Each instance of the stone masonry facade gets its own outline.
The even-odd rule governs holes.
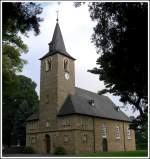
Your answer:
[[[130,151],[135,150],[135,135],[133,130],[131,130],[131,137],[132,138],[128,139],[127,128],[129,127],[129,123],[125,122],[112,120],[95,118],[91,117],[75,115],[72,116],[60,117],[57,119],[57,123],[58,129],[54,131],[50,130],[50,128],[48,128],[43,131],[39,131],[39,121],[33,121],[28,123],[27,128],[28,132],[27,139],[27,145],[29,145],[33,147],[36,152],[42,153],[46,153],[45,148],[45,134],[49,134],[50,135],[51,145],[51,153],[53,153],[56,147],[60,147],[58,146],[64,147],[68,154],[77,154],[87,152],[96,152],[103,151],[102,146],[101,126],[104,122],[107,127],[107,135],[108,147],[108,151]],[[116,139],[116,133],[115,129],[118,125],[120,129],[120,139]],[[34,142],[31,140],[35,140]]]

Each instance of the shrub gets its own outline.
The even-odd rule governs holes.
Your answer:
[[[66,154],[66,150],[62,147],[56,147],[54,153],[56,155],[65,155]]]
[[[29,147],[24,147],[23,153],[30,154],[36,153],[35,152],[33,148],[28,146]]]

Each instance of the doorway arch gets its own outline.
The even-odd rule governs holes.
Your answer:
[[[106,138],[103,138],[102,143],[102,148],[103,152],[109,151],[108,150],[108,143]]]
[[[51,144],[50,135],[46,134],[45,137],[45,149],[46,153],[50,153],[51,149]]]

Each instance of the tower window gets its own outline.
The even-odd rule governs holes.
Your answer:
[[[68,59],[64,59],[64,69],[65,71],[69,71],[69,63]]]
[[[45,71],[48,71],[52,69],[52,58],[49,58],[45,60]]]

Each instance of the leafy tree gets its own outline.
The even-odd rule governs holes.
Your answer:
[[[25,105],[21,102],[26,101],[27,105],[32,109],[33,104],[35,101],[29,103],[29,99],[25,99],[28,97],[26,96],[24,100],[20,95],[22,91],[22,89],[18,89],[21,87],[20,84],[21,79],[16,75],[16,73],[21,72],[23,67],[23,66],[26,62],[25,60],[21,59],[21,54],[24,53],[28,52],[28,48],[26,44],[25,45],[21,38],[19,34],[24,34],[26,37],[28,32],[33,30],[36,36],[40,33],[39,26],[40,28],[40,23],[42,20],[38,15],[42,13],[42,8],[38,5],[34,3],[30,2],[26,3],[16,2],[3,2],[2,5],[2,48],[3,54],[2,58],[3,58],[2,68],[3,88],[2,87],[3,93],[3,105],[2,109],[3,113],[3,144],[5,144],[10,145],[11,137],[13,128],[14,130],[14,122],[20,119],[15,116],[15,115],[18,111],[18,109],[23,109]],[[28,114],[31,111],[29,110]],[[33,89],[33,87],[30,88]],[[28,82],[27,85],[29,84]]]
[[[23,146],[25,143],[25,120],[34,112],[38,109],[38,96],[35,90],[36,86],[36,85],[31,79],[21,75],[17,75],[19,76],[16,76],[17,81],[18,81],[16,89],[13,93],[13,95],[10,91],[10,96],[7,96],[7,98],[4,98],[3,105],[3,143],[10,145],[11,137],[11,135],[16,136],[16,139],[20,141]]]
[[[95,45],[100,56],[97,60],[99,67],[88,71],[92,72],[90,73],[98,74],[100,80],[105,82],[104,83],[107,88],[99,92],[101,93],[105,93],[107,92],[120,96],[120,101],[124,103],[129,103],[140,112],[140,121],[147,119],[147,114],[148,76],[148,9],[147,3],[100,3],[94,2],[89,5],[90,15],[93,21],[97,21],[97,25],[95,26],[93,35],[92,36],[92,40]]]
[[[40,34],[39,25],[40,27],[39,23],[43,20],[37,16],[42,12],[42,8],[38,5],[34,3],[30,2],[31,3],[11,2],[3,2],[2,5],[2,27],[3,57],[3,92],[4,94],[15,85],[13,85],[15,82],[15,73],[22,70],[23,66],[26,62],[20,58],[22,57],[20,57],[22,53],[26,53],[28,50],[27,46],[24,44],[21,38],[18,33],[19,33],[23,34],[27,36],[27,32],[33,29],[36,35]]]

